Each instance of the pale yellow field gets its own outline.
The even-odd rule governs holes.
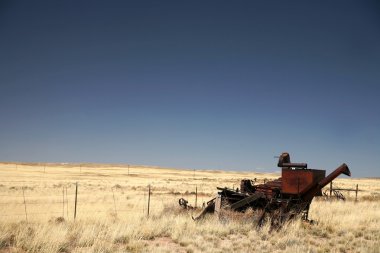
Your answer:
[[[57,164],[13,164],[1,163],[0,171],[0,252],[228,252],[380,252],[380,179],[351,179],[342,177],[334,181],[334,186],[341,188],[353,188],[359,184],[359,202],[354,202],[355,193],[344,193],[348,201],[336,201],[314,200],[310,210],[310,218],[317,221],[319,225],[311,225],[295,220],[278,231],[270,231],[268,226],[258,229],[249,215],[233,216],[222,221],[213,216],[199,222],[194,222],[191,218],[192,213],[183,212],[178,207],[178,199],[183,197],[189,200],[190,204],[195,205],[195,190],[198,192],[197,205],[201,206],[215,195],[217,191],[216,187],[239,187],[240,180],[244,178],[257,178],[260,183],[265,179],[276,178],[280,175],[246,172],[204,171],[182,170],[137,166],[125,166],[86,164],[79,165]],[[74,222],[75,182],[78,182],[78,195],[77,216]],[[148,218],[148,185],[151,185],[150,214]]]

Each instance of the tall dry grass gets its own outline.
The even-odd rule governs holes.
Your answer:
[[[177,198],[182,197],[188,198],[193,205],[195,201],[194,190],[197,185],[198,194],[198,204],[211,198],[216,192],[216,186],[236,187],[242,178],[256,178],[260,180],[277,177],[279,175],[250,173],[201,171],[192,171],[152,168],[132,166],[128,175],[125,167],[105,166],[87,166],[52,165],[47,167],[42,165],[34,166],[26,165],[2,164],[0,168],[0,176],[4,179],[0,184],[0,252],[227,252],[380,252],[380,225],[379,180],[371,179],[338,179],[335,184],[344,187],[353,187],[357,182],[363,191],[359,193],[359,202],[354,202],[352,192],[346,202],[317,200],[312,203],[309,216],[316,221],[317,225],[312,225],[296,220],[286,224],[283,228],[277,231],[271,230],[268,224],[258,228],[250,215],[228,216],[221,220],[212,215],[195,223],[191,218],[192,213],[181,211],[177,206]],[[77,220],[73,221],[74,183],[79,181],[79,198]],[[147,187],[150,183],[152,187],[150,216],[147,218]],[[68,205],[62,205],[62,186],[68,187]],[[25,218],[22,192],[23,186],[26,198],[28,223]]]

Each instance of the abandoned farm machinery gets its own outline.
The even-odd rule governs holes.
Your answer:
[[[322,196],[322,188],[342,174],[352,176],[348,166],[344,163],[327,176],[325,170],[308,169],[307,163],[291,163],[289,153],[282,153],[278,161],[278,165],[281,169],[282,176],[275,180],[266,182],[262,184],[257,184],[253,181],[248,179],[241,180],[240,189],[217,188],[219,191],[216,197],[207,202],[207,205],[198,216],[193,219],[197,220],[209,213],[214,213],[218,215],[225,210],[244,212],[249,209],[259,214],[258,223],[262,224],[267,218],[271,219],[272,225],[280,224],[285,221],[293,218],[297,216],[301,216],[303,220],[309,221],[308,216],[310,205],[315,196]],[[179,203],[183,208],[188,208],[187,201],[180,198]]]

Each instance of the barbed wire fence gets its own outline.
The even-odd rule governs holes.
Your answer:
[[[99,191],[92,195],[90,190],[81,191],[83,186],[77,182],[74,183],[67,183],[59,189],[55,189],[54,195],[50,189],[46,189],[41,195],[41,189],[37,188],[30,189],[24,186],[10,193],[1,192],[0,197],[0,217],[6,218],[13,217],[19,217],[27,222],[41,216],[52,218],[57,216],[69,220],[87,217],[91,214],[106,214],[117,217],[121,215],[128,215],[128,213],[138,213],[149,218],[152,214],[159,214],[168,202],[168,195],[173,194],[170,192],[161,192],[155,188],[152,184],[147,185],[144,189],[132,190],[134,194],[130,195],[124,193],[127,189],[117,184],[112,186],[103,186],[107,191],[101,190],[104,194],[99,194]],[[189,192],[181,193],[182,197],[184,194],[190,197],[194,197],[194,206],[197,206],[198,194],[198,185],[194,185],[194,192]],[[178,197],[176,192],[172,197]]]

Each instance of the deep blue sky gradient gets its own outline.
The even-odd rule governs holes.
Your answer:
[[[354,176],[380,176],[379,156],[380,152],[380,3],[374,1],[184,1],[0,1],[0,161],[88,162],[145,164],[186,168],[276,171],[274,156],[288,150],[295,162],[308,162],[311,167],[332,170],[343,162],[348,163]]]

